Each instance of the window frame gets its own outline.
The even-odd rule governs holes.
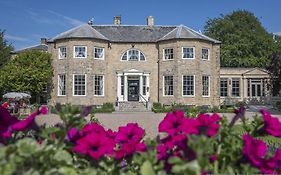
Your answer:
[[[135,61],[142,62],[146,61],[146,57],[143,52],[139,51],[141,50],[135,49],[134,48],[132,49],[127,50],[124,52],[123,53],[121,56],[120,62],[121,60],[121,62],[130,61],[135,62],[133,61],[137,62]],[[132,51],[134,51],[132,50],[138,51],[138,59],[136,60],[130,60],[129,57],[129,52]],[[123,60],[123,58],[126,54],[126,60]],[[141,57],[142,54],[144,59],[145,60],[141,60],[142,55]]]
[[[195,53],[195,47],[186,47],[182,47],[182,59],[195,59],[195,55],[196,51]],[[193,57],[191,58],[184,58],[184,49],[185,49],[188,48],[190,49],[191,48],[193,49]]]
[[[164,75],[163,78],[163,96],[166,97],[173,97],[174,95],[174,76],[172,75]],[[173,89],[172,90],[172,95],[166,95],[165,92],[166,92],[165,87],[165,77],[169,77],[168,76],[173,78],[172,85]]]
[[[175,52],[174,54],[174,48],[164,48],[163,51],[163,60],[165,61],[174,60],[175,54],[174,56]],[[172,50],[172,58],[170,59],[167,58],[166,60],[166,55],[165,50]]]
[[[202,97],[210,97],[210,93],[211,87],[210,89],[211,85],[211,80],[210,75],[202,75],[202,93]],[[204,82],[203,81],[204,81],[203,78],[204,77],[208,77],[208,95],[204,95]]]
[[[66,74],[58,74],[58,79],[57,83],[58,81],[57,88],[57,96],[66,96]],[[60,94],[60,89],[59,86],[60,88],[60,83],[61,81],[60,76],[61,76],[64,75],[64,88],[65,94],[64,95]]]
[[[205,47],[204,46],[201,50],[201,59],[205,61],[209,61],[210,59],[210,49]],[[205,48],[208,52],[208,56],[207,59],[203,59],[203,51]]]
[[[58,59],[60,60],[68,58],[67,57],[67,47],[65,46],[62,46],[58,47]],[[61,49],[64,48],[65,48],[65,57],[61,57]]]
[[[229,92],[228,89],[228,78],[220,78],[219,94],[220,97],[223,98],[227,98],[229,96],[228,93]],[[226,81],[226,87],[222,87],[227,90],[225,91],[227,92],[223,92],[226,93],[226,96],[222,96],[221,94],[222,92],[222,88],[221,83],[222,81]]]
[[[241,96],[241,91],[240,93],[241,88],[241,79],[237,77],[238,78],[233,77],[232,79],[231,77],[231,97],[240,98]],[[238,80],[239,84],[239,85],[240,86],[236,87],[233,86],[233,83],[234,85],[233,80]],[[238,93],[239,93],[238,95],[234,95],[234,89],[235,87],[237,89],[238,87]]]
[[[73,58],[83,59],[87,58],[87,46],[83,45],[76,45],[74,46],[73,47]],[[76,53],[75,49],[79,47],[85,47],[85,57],[77,57],[75,53]]]
[[[105,58],[105,48],[103,47],[94,47],[93,50],[93,55],[94,59],[100,60],[104,60]],[[102,49],[102,52],[103,54],[101,58],[98,58],[94,55],[96,55],[96,50],[94,49]]]
[[[87,74],[73,74],[73,82],[72,80],[73,88],[73,96],[87,96]],[[84,75],[85,77],[85,95],[75,95],[75,75]]]
[[[103,97],[104,95],[104,79],[105,81],[104,77],[106,76],[99,74],[95,75],[93,77],[93,95],[99,97]],[[95,94],[96,90],[95,91],[96,83],[96,79],[95,78],[98,77],[102,77],[102,92],[101,90],[102,94],[100,95]]]
[[[196,83],[195,79],[195,75],[186,75],[182,75],[182,96],[185,97],[195,97],[195,81]],[[188,76],[193,77],[193,95],[184,95],[184,78],[185,76],[188,77]]]

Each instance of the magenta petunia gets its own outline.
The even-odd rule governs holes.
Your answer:
[[[279,121],[277,117],[272,117],[271,115],[268,111],[264,110],[260,110],[260,111],[262,114],[264,122],[264,130],[269,134],[276,137],[281,137],[281,122]]]
[[[130,141],[132,142],[123,143],[121,144],[119,149],[115,150],[115,159],[119,160],[129,156],[131,156],[135,153],[140,152],[145,152],[147,149],[146,145],[142,142],[138,142]]]
[[[88,135],[86,134],[90,133],[105,134],[105,130],[104,127],[94,122],[95,123],[90,123],[84,126],[80,132],[80,135],[83,136]]]
[[[247,160],[255,167],[260,167],[262,164],[267,152],[267,148],[266,144],[262,141],[251,137],[251,136],[244,134],[246,135],[243,135],[244,146],[243,149],[243,154],[246,159]]]
[[[275,158],[276,163],[276,167],[281,173],[281,149],[277,149],[275,153],[274,160]]]
[[[165,132],[171,135],[173,135],[177,133],[182,132],[185,128],[186,130],[186,126],[185,121],[186,123],[186,118],[184,116],[184,112],[179,110],[175,110],[177,111],[167,113],[165,117],[160,123],[158,128],[159,132]]]
[[[79,131],[77,128],[72,128],[68,131],[67,136],[67,140],[70,142],[74,142],[78,139],[79,139],[80,136]]]
[[[277,175],[276,171],[275,173],[276,161],[274,157],[267,159],[263,159],[262,163],[260,167],[256,167],[259,168],[260,172],[264,174]]]
[[[197,127],[200,132],[200,134],[205,134],[210,137],[216,135],[220,127],[220,123],[219,125],[217,122],[222,119],[221,118],[218,114],[214,113],[214,114],[210,116],[209,114],[199,114],[197,118],[197,119],[199,123],[198,127]]]
[[[77,144],[73,149],[74,152],[77,152],[83,155],[88,155],[95,160],[98,160],[105,155],[111,154],[113,150],[112,144],[111,143],[107,137],[103,134],[98,134],[93,132],[88,134],[84,137],[76,141]]]
[[[143,138],[144,134],[144,130],[140,127],[139,127],[137,123],[129,123],[125,126],[119,127],[118,131],[116,135],[115,140],[118,143],[125,143],[130,141],[137,142],[138,142]]]
[[[212,164],[213,163],[217,160],[218,160],[218,159],[217,155],[213,155],[211,156],[210,156],[209,160]]]

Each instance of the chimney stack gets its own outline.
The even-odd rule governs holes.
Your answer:
[[[88,21],[88,25],[92,26],[93,24],[94,19],[92,18]]]
[[[41,38],[41,44],[43,44],[47,45],[47,38]]]
[[[154,20],[153,16],[148,16],[147,19],[147,25],[150,26],[154,26]]]
[[[115,16],[114,19],[114,24],[117,25],[121,25],[121,16]]]

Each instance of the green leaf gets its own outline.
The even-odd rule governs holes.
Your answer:
[[[145,161],[141,167],[141,175],[155,175],[155,173],[150,162],[149,161]]]
[[[196,160],[189,162],[185,164],[175,165],[172,167],[172,172],[176,174],[185,174],[190,175],[188,174],[196,175],[200,175],[201,173],[201,167],[199,165],[198,161]]]

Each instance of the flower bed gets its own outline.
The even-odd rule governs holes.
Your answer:
[[[236,110],[232,121],[227,121],[227,119],[216,114],[200,114],[195,118],[186,117],[183,111],[177,110],[173,112],[169,112],[159,125],[159,136],[153,140],[144,140],[145,131],[136,123],[129,123],[124,126],[120,126],[117,131],[106,129],[100,124],[93,122],[88,124],[84,118],[91,112],[91,107],[85,107],[81,112],[77,106],[61,106],[57,112],[65,123],[51,128],[39,127],[34,122],[36,117],[47,112],[44,107],[29,116],[23,120],[19,120],[9,114],[7,110],[0,107],[0,137],[2,145],[0,149],[0,174],[7,174],[102,174],[139,174],[143,175],[170,174],[252,174],[260,173],[275,174],[281,174],[281,140],[281,122],[266,111],[261,110],[261,117],[256,116],[251,123],[244,118],[245,109],[242,107]],[[234,125],[238,120],[242,120],[242,124]]]

